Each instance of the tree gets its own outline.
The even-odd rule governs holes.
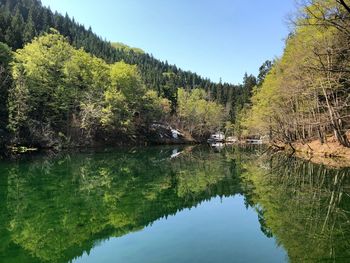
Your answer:
[[[269,134],[277,140],[289,143],[299,140],[303,142],[318,138],[323,144],[326,139],[326,134],[333,133],[340,144],[346,147],[350,146],[349,141],[346,134],[350,124],[349,109],[347,98],[349,91],[349,84],[347,80],[349,76],[349,64],[350,58],[346,50],[349,50],[348,35],[345,29],[340,26],[348,23],[346,19],[339,19],[342,15],[341,11],[333,1],[314,1],[304,8],[304,13],[299,18],[295,31],[289,36],[284,53],[281,59],[276,61],[259,89],[255,91],[252,101],[253,105],[246,124],[251,130],[256,130],[265,135]]]
[[[28,43],[32,41],[35,36],[37,35],[33,19],[33,14],[31,9],[30,12],[28,16],[28,18],[25,24],[22,35],[23,35],[23,41],[24,43]]]
[[[257,79],[257,86],[261,86],[268,73],[269,73],[271,69],[273,64],[272,63],[270,60],[266,60],[259,69],[259,73]]]
[[[7,130],[8,120],[8,109],[7,105],[8,97],[8,91],[11,84],[10,62],[12,61],[12,53],[9,47],[5,44],[0,42],[0,143],[4,142],[3,141],[4,132]]]
[[[337,0],[336,2],[343,6],[350,15],[350,5],[348,4],[343,0]]]
[[[3,41],[15,50],[23,47],[24,43],[29,43],[33,38],[49,32],[50,28],[54,28],[67,38],[70,44],[79,49],[82,48],[87,52],[106,61],[111,64],[119,61],[123,61],[128,64],[137,65],[142,81],[148,88],[156,90],[159,96],[164,97],[170,101],[172,105],[172,114],[176,114],[177,100],[177,91],[178,87],[182,87],[191,89],[202,87],[210,94],[210,100],[214,100],[226,106],[231,112],[233,122],[234,118],[234,107],[242,94],[239,90],[239,86],[226,83],[214,83],[191,72],[182,70],[166,62],[159,61],[152,56],[137,48],[132,48],[120,43],[116,43],[112,44],[102,39],[93,32],[91,28],[87,29],[69,17],[68,14],[62,15],[58,13],[53,13],[49,8],[43,7],[40,1],[36,0],[3,0],[4,5],[0,7],[0,41]]]
[[[245,105],[251,95],[251,90],[243,89],[239,86],[226,83],[215,83],[189,71],[184,71],[171,64],[157,60],[152,56],[136,48],[130,48],[122,44],[113,45],[94,34],[91,28],[86,28],[67,15],[64,16],[45,7],[37,0],[3,0],[0,10],[0,41],[3,41],[14,50],[18,50],[13,67],[13,73],[15,86],[11,88],[9,105],[10,109],[10,129],[19,138],[27,138],[33,141],[44,139],[43,133],[54,137],[58,134],[68,140],[72,137],[94,137],[99,131],[112,130],[135,130],[136,126],[141,126],[153,121],[159,116],[161,120],[169,119],[168,105],[170,101],[172,120],[176,116],[178,105],[178,86],[190,91],[202,86],[209,96],[204,100],[213,101],[225,106],[225,111],[230,113],[230,120],[234,121],[237,113],[238,105]],[[59,36],[60,40],[45,43],[43,36],[47,39]],[[115,103],[121,107],[120,112],[110,105]],[[49,29],[53,27],[57,29],[53,35]],[[158,92],[156,96],[149,89]],[[160,109],[166,111],[162,115]]]
[[[45,137],[45,133],[51,133],[51,130],[56,130],[61,132],[66,131],[67,123],[69,119],[68,113],[71,109],[75,98],[74,90],[67,85],[65,77],[65,64],[71,57],[73,53],[73,49],[64,37],[55,32],[52,34],[48,34],[36,39],[31,43],[25,46],[25,48],[16,52],[14,57],[13,72],[14,85],[10,92],[11,94],[9,102],[10,120],[9,125],[13,133],[17,134],[21,131],[26,131],[24,137]]]
[[[225,116],[225,112],[223,106],[215,102],[207,101],[205,91],[201,89],[195,89],[190,92],[186,91],[183,89],[178,89],[178,117],[181,123],[183,129],[187,130],[189,133],[200,140],[206,139],[210,134],[219,130],[223,124]]]
[[[22,15],[18,6],[17,7],[14,13],[14,17],[11,19],[10,26],[6,31],[5,36],[6,42],[8,43],[15,49],[19,48],[23,45],[22,34],[24,26],[24,23]]]

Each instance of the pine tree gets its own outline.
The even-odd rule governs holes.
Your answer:
[[[32,10],[30,10],[27,21],[26,22],[23,33],[23,41],[24,43],[28,43],[37,35],[34,23],[33,18]]]
[[[11,47],[15,49],[21,48],[23,45],[23,41],[22,36],[24,27],[24,23],[23,18],[18,5],[17,5],[15,9],[15,14],[11,21],[10,26],[6,31],[5,35],[5,39],[7,43],[11,43]]]
[[[6,130],[8,119],[7,101],[8,97],[8,90],[11,85],[11,80],[10,67],[9,65],[12,59],[12,55],[11,50],[6,44],[0,42],[0,142],[1,140],[1,131],[2,133]]]

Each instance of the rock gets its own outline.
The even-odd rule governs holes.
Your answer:
[[[148,134],[147,138],[149,142],[156,144],[181,144],[192,143],[195,141],[191,138],[189,138],[185,136],[182,132],[174,128],[167,124],[159,123],[154,123],[150,125]]]

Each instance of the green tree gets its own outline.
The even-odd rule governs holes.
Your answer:
[[[7,130],[8,120],[8,109],[7,105],[8,97],[8,92],[10,85],[11,87],[11,82],[10,63],[12,59],[12,52],[9,47],[5,44],[0,42],[0,144],[4,143],[4,138],[2,138],[5,134],[6,128]]]
[[[350,24],[349,14],[334,1],[320,1],[316,0],[305,6],[296,23],[297,27],[287,40],[284,54],[274,65],[267,75],[261,86],[256,90],[252,100],[253,105],[246,124],[251,130],[265,135],[269,134],[276,140],[290,144],[299,140],[304,142],[318,138],[322,144],[326,141],[327,135],[333,134],[340,144],[346,147],[350,146],[349,140],[346,133],[350,127],[349,108],[347,96],[349,92],[349,84],[346,80],[349,76],[349,66],[350,56],[344,51],[349,49],[348,37],[349,33],[346,29]]]
[[[17,5],[14,12],[14,16],[11,18],[10,27],[8,27],[5,34],[5,38],[7,43],[10,43],[10,46],[14,48],[14,49],[21,48],[23,44],[22,34],[24,29],[24,21],[19,6]]]
[[[201,89],[195,89],[189,92],[181,88],[178,91],[178,117],[181,123],[183,129],[187,130],[190,134],[196,137],[201,140],[206,138],[213,132],[220,130],[224,120],[225,116],[225,111],[223,106],[215,102],[209,101],[206,98],[206,92]]]
[[[74,90],[70,89],[65,80],[65,64],[72,56],[73,50],[64,37],[55,33],[53,34],[48,34],[36,39],[31,43],[25,46],[25,48],[16,52],[14,56],[13,73],[14,85],[10,92],[9,108],[10,116],[9,126],[14,133],[26,130],[29,134],[25,135],[42,136],[46,129],[57,129],[62,130],[63,127],[67,127],[68,116],[67,115],[73,103],[74,97]]]
[[[31,9],[28,15],[28,18],[25,24],[22,35],[23,35],[23,39],[24,43],[28,43],[32,41],[35,36],[37,35],[36,30],[33,19],[33,14]]]
[[[273,64],[272,61],[268,60],[267,60],[260,66],[259,71],[259,73],[257,79],[257,86],[261,86],[268,73],[269,73],[271,69]]]

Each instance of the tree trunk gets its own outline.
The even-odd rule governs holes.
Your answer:
[[[330,104],[328,97],[328,95],[324,87],[322,87],[323,92],[326,100],[328,110],[331,122],[331,123],[335,136],[339,143],[345,147],[346,147],[350,148],[350,143],[344,130],[342,126],[341,119],[339,118],[335,118],[335,115],[333,107]]]

